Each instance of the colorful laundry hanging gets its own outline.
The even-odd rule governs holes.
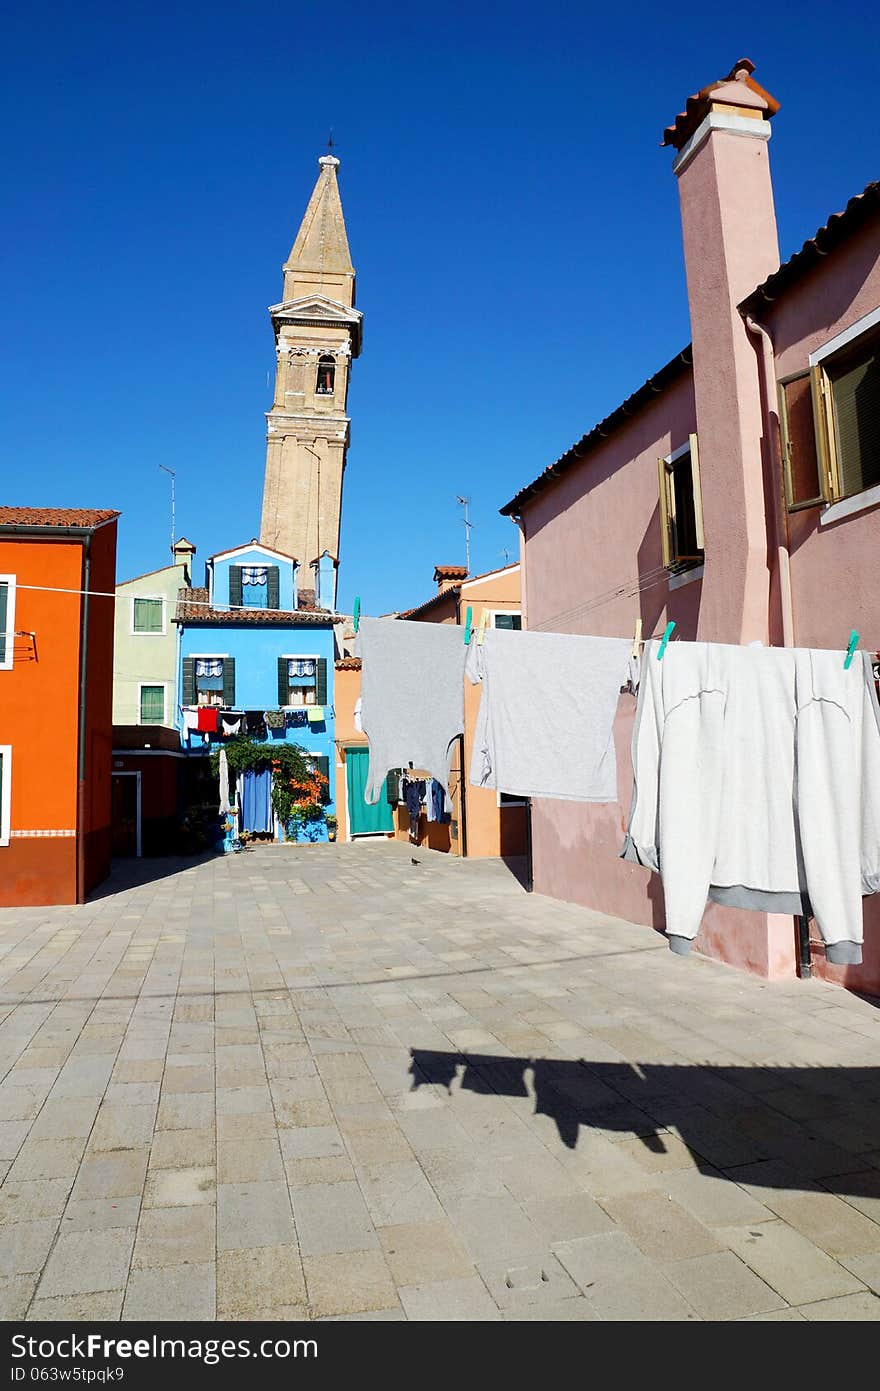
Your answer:
[[[218,729],[218,708],[215,706],[200,706],[197,712],[198,719],[197,724],[198,731],[202,733],[216,733]]]

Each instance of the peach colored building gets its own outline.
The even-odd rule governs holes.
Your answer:
[[[639,619],[646,638],[674,619],[682,639],[844,648],[853,627],[867,650],[880,648],[880,597],[876,580],[880,495],[880,184],[872,184],[780,266],[768,143],[778,104],[754,79],[750,61],[740,60],[729,75],[695,94],[665,133],[679,189],[692,342],[502,508],[520,527],[524,626],[605,635],[630,635]],[[629,806],[634,698],[622,696],[617,721],[620,805],[583,805],[542,800],[532,804],[533,873],[535,889],[661,929],[665,921],[660,880],[618,857]],[[864,963],[857,968],[828,966],[816,930],[799,919],[707,905],[697,945],[704,953],[765,976],[779,977],[812,968],[852,988],[880,994],[880,901],[866,898]]]
[[[526,853],[528,836],[528,807],[524,801],[471,785],[467,779],[481,690],[465,680],[465,729],[451,760],[450,796],[453,808],[449,824],[430,822],[423,816],[420,831],[429,848],[451,851],[463,856],[519,858]],[[473,634],[477,634],[484,614],[487,627],[521,627],[520,570],[519,563],[469,578],[466,567],[436,566],[434,573],[437,592],[423,604],[399,616],[405,620],[465,625],[469,609]],[[408,839],[408,819],[402,810],[398,815],[398,838]]]
[[[367,738],[359,726],[357,713],[361,690],[361,661],[359,657],[348,656],[336,660],[334,686],[335,726],[335,796],[338,841],[347,841],[361,835],[384,835],[388,837],[394,834],[395,820],[389,805],[381,800],[376,807],[367,807],[363,801],[363,783],[368,765],[369,747]]]

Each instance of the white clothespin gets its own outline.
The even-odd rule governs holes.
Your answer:
[[[640,647],[642,640],[642,619],[638,617],[635,621],[633,643],[631,655],[636,659],[639,655]]]

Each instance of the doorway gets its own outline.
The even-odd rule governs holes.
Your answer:
[[[112,772],[111,784],[112,856],[117,857],[141,857],[141,772]]]
[[[392,810],[383,793],[375,805],[367,805],[364,800],[364,790],[366,786],[369,766],[369,750],[367,746],[346,747],[345,753],[349,838],[360,835],[389,833],[393,831],[393,819]]]

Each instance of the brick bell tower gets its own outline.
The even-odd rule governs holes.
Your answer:
[[[276,347],[276,377],[274,402],[267,416],[267,446],[260,539],[269,546],[294,556],[299,563],[299,590],[302,597],[319,588],[318,566],[322,556],[332,557],[332,584],[327,583],[328,560],[321,569],[320,604],[335,608],[343,478],[351,423],[346,412],[350,365],[360,351],[362,316],[355,308],[355,279],[337,181],[338,159],[328,154],[319,159],[319,176],[283,272],[283,300],[270,308]]]

